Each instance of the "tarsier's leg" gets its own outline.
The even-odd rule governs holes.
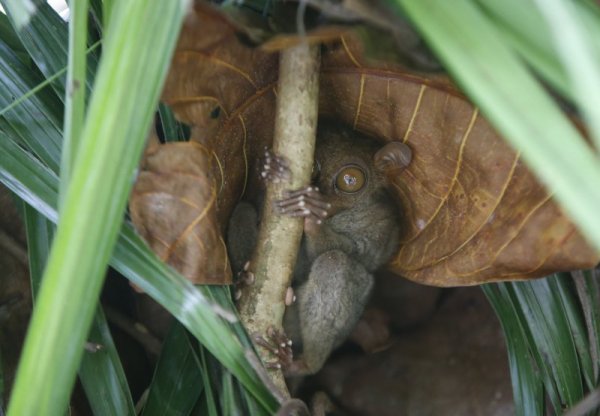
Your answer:
[[[239,272],[243,270],[245,264],[250,258],[257,241],[258,231],[258,215],[256,210],[252,204],[245,202],[240,202],[235,208],[229,220],[227,236],[228,249],[228,253],[233,272]]]
[[[332,350],[342,342],[349,334],[360,317],[373,286],[373,276],[365,270],[363,266],[339,250],[333,250],[320,255],[313,264],[307,281],[296,290],[300,318],[303,348],[300,362],[295,365],[299,373],[312,374],[320,369]]]

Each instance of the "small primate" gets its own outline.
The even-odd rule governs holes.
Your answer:
[[[292,285],[297,301],[286,309],[283,328],[293,342],[295,356],[300,353],[299,359],[292,359],[291,348],[282,348],[283,335],[275,332],[268,333],[286,375],[298,375],[313,374],[321,368],[331,351],[346,339],[361,316],[374,283],[373,271],[384,265],[398,249],[400,229],[398,215],[398,206],[387,190],[384,172],[390,169],[404,169],[410,162],[412,154],[408,146],[397,141],[383,145],[339,123],[319,121],[312,184],[305,188],[287,192],[284,199],[271,202],[270,206],[280,214],[304,218],[304,232],[293,277]],[[231,262],[235,271],[242,271],[253,250],[256,240],[259,216],[255,207],[246,201],[236,207],[230,221],[228,235]],[[270,181],[287,174],[286,161],[267,151],[261,177]]]

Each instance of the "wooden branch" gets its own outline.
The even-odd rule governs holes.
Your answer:
[[[240,304],[240,311],[244,324],[251,335],[257,334],[265,336],[269,327],[281,329],[285,306],[284,299],[291,280],[303,231],[303,219],[281,216],[275,213],[272,207],[273,201],[281,199],[284,190],[297,189],[309,184],[313,165],[316,130],[318,115],[318,81],[320,57],[319,45],[309,45],[305,42],[281,52],[277,98],[277,110],[273,145],[273,149],[276,154],[287,159],[291,173],[291,179],[268,184],[257,244],[251,263],[250,269],[255,275],[255,282],[243,294]],[[274,383],[289,396],[281,371],[272,372]],[[271,361],[275,358],[271,356],[262,348],[258,347],[263,361]]]

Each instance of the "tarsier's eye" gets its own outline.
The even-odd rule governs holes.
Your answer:
[[[348,193],[354,193],[359,191],[365,186],[366,180],[366,176],[364,171],[359,167],[355,165],[348,165],[341,169],[338,173],[335,179],[335,185],[337,189],[343,192]]]

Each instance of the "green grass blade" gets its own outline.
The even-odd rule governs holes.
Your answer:
[[[535,361],[529,350],[529,344],[518,317],[514,310],[514,306],[504,284],[490,284],[481,286],[483,291],[490,302],[501,324],[507,345],[510,372],[512,383],[515,408],[517,416],[543,415],[544,406],[543,385],[542,380],[535,366]]]
[[[593,245],[600,250],[600,218],[597,214],[597,208],[600,204],[600,193],[597,188],[600,181],[600,161],[574,127],[510,48],[503,42],[501,33],[475,5],[472,0],[396,0],[419,29],[440,58],[465,91],[481,108],[484,114],[514,147],[521,153],[522,157],[543,182]]]
[[[0,13],[0,37],[12,51],[25,57],[25,56],[29,59],[24,46],[21,42],[17,34],[11,24],[8,18],[5,14]]]
[[[203,402],[207,411],[206,414],[210,416],[217,416],[220,414],[217,409],[217,396],[211,378],[211,371],[214,369],[209,364],[210,357],[208,352],[200,345],[199,352],[199,365],[202,370],[203,383],[205,387],[203,398]]]
[[[53,170],[58,171],[60,156],[60,147],[62,140],[61,123],[62,115],[61,111],[62,103],[50,89],[44,89],[19,105],[4,113],[2,117],[6,125],[21,138],[20,142],[24,144],[30,149]],[[0,108],[6,107],[19,97],[26,94],[43,80],[31,71],[6,44],[0,40]]]
[[[49,4],[43,2],[39,6],[36,14],[28,26],[24,27],[18,34],[25,48],[47,80],[51,80],[50,84],[62,101],[66,94],[66,80],[65,73],[68,63],[69,30],[67,24]],[[85,84],[87,91],[91,90],[93,78],[98,64],[98,54],[96,48],[89,48],[87,56],[86,77],[80,77],[87,80]],[[75,10],[71,8],[71,16],[78,14],[77,9],[81,6],[77,0]],[[79,40],[82,44],[85,40],[82,35]]]
[[[56,211],[57,199],[58,179],[55,173],[45,166],[31,154],[27,152],[8,136],[0,131],[0,181],[28,204],[54,223],[59,219]]]
[[[223,306],[232,303],[228,288],[216,287],[195,287],[187,280],[160,261],[129,225],[124,225],[110,264],[168,310],[235,375],[263,407],[270,412],[276,410],[276,402],[267,389],[262,384],[245,357],[245,352],[249,349],[251,344],[239,322],[232,324],[223,320],[220,315],[223,307],[211,304],[206,298],[220,299]],[[8,137],[0,134],[0,180],[10,189],[53,222],[57,221],[56,204],[57,200],[58,178],[35,158],[18,146]]]
[[[578,300],[571,275],[567,273],[558,273],[548,278],[552,292],[559,295],[562,305],[577,352],[582,375],[586,385],[587,391],[593,390],[596,386],[596,380],[594,374],[594,366],[591,353],[589,338],[586,330],[585,319],[581,309],[581,305]]]
[[[2,4],[7,12],[11,14],[15,23],[16,29],[20,30],[29,24],[30,21],[33,17],[37,11],[37,7],[33,0],[5,0]]]
[[[537,349],[549,367],[560,396],[561,408],[574,406],[584,395],[581,373],[577,353],[562,303],[558,294],[553,291],[551,283],[546,278],[535,281],[514,283],[512,284],[527,324],[532,334]]]
[[[577,91],[572,86],[569,77],[560,57],[557,53],[553,40],[553,28],[540,12],[539,8],[532,1],[508,0],[500,2],[492,0],[477,0],[478,3],[498,27],[504,38],[511,46],[517,50],[522,58],[554,88],[563,96],[573,102],[578,102]],[[600,35],[600,14],[597,4],[587,2],[573,2],[581,28],[587,30],[589,39],[597,39]],[[599,51],[595,51],[596,57]]]
[[[103,5],[104,1],[100,0],[90,0],[90,27],[88,32],[90,39],[97,40],[97,38],[102,35],[103,31]]]
[[[239,415],[241,416],[241,412],[234,388],[233,387],[233,382],[232,375],[227,370],[220,366],[221,374],[221,387],[220,392],[221,410],[222,414],[225,414],[235,416]]]
[[[162,128],[163,136],[166,142],[185,141],[189,139],[189,129],[186,133],[186,126],[176,120],[175,115],[167,104],[159,103],[158,114]]]
[[[68,35],[67,24],[49,4],[45,2],[38,4],[36,12],[28,24],[17,31],[18,35],[29,54],[45,77],[48,78],[53,74],[67,66],[68,46]],[[65,94],[65,78],[63,76],[51,84],[61,99]],[[9,9],[8,17],[16,28],[17,24],[16,20]],[[4,4],[7,0],[1,0],[0,3]]]
[[[26,231],[29,267],[32,297],[35,301],[39,293],[39,289],[43,273],[50,250],[55,230],[54,224],[29,205],[24,203],[23,206],[23,215]]]
[[[85,107],[86,53],[88,9],[89,4],[87,0],[79,0],[71,3],[69,26],[69,49],[67,79],[68,92],[65,96],[65,115],[63,128],[64,134],[64,140],[62,148],[61,169],[60,173],[61,179],[61,188],[59,194],[62,198],[66,193],[67,187],[70,181],[71,172],[75,162],[83,127]]]
[[[131,185],[131,176],[139,159],[146,134],[175,43],[187,2],[151,2],[147,0],[135,0],[121,4],[106,39],[104,54],[98,73],[80,149],[67,192],[60,222],[45,272],[37,306],[32,317],[22,355],[8,412],[9,415],[37,415],[43,412],[58,414],[64,411],[73,384],[76,369],[83,353],[83,342],[90,325],[107,263],[117,237],[123,212]],[[69,358],[61,363],[56,360],[58,353]],[[122,119],[129,121],[124,129]],[[33,393],[37,400],[29,399]]]
[[[175,323],[166,337],[150,388],[147,401],[141,416],[189,415],[196,404],[204,388],[202,377],[190,340],[185,329],[179,323]]]
[[[536,346],[536,340],[533,335],[533,329],[529,324],[525,312],[522,307],[519,299],[516,293],[518,289],[513,282],[508,282],[500,285],[500,288],[505,298],[509,300],[512,309],[527,340],[528,346],[530,353],[533,358],[535,367],[539,373],[540,377],[543,382],[544,388],[550,402],[555,409],[560,409],[562,405],[561,397],[558,388],[557,384],[553,376],[553,371],[551,363],[547,360],[542,351]]]
[[[111,17],[115,4],[114,0],[103,0],[102,3],[103,8],[102,12],[103,18],[103,23],[104,29],[108,27],[111,20]]]
[[[599,382],[600,370],[600,294],[599,273],[597,269],[573,272],[572,275],[576,288],[581,306],[583,310],[589,341],[593,367],[595,384]]]
[[[490,20],[496,24],[506,40],[520,55],[524,59],[559,92],[572,100],[572,93],[568,77],[566,73],[554,51],[551,41],[551,33],[546,23],[536,7],[530,1],[512,0],[507,0],[500,2],[493,0],[476,0],[488,15]]]
[[[89,341],[102,346],[100,350],[92,353],[85,351],[79,371],[79,375],[91,407],[95,415],[135,415],[133,403],[125,375],[104,316],[101,309],[98,309],[88,336]],[[54,231],[54,225],[29,205],[24,204],[24,219],[27,237],[31,282],[34,300],[37,296],[42,276],[50,250]]]
[[[127,415],[132,416],[136,415],[133,401],[126,377],[102,309],[98,307],[87,339],[90,343],[99,345],[100,349],[93,352],[85,351],[79,370],[79,376],[94,415],[99,416]]]
[[[600,149],[600,57],[597,53],[597,49],[591,46],[595,38],[587,31],[586,27],[578,17],[577,7],[572,1],[556,0],[533,0],[546,20],[558,55],[569,77],[569,83],[573,92],[573,97],[579,109],[589,128],[590,135],[595,142],[596,148]]]

